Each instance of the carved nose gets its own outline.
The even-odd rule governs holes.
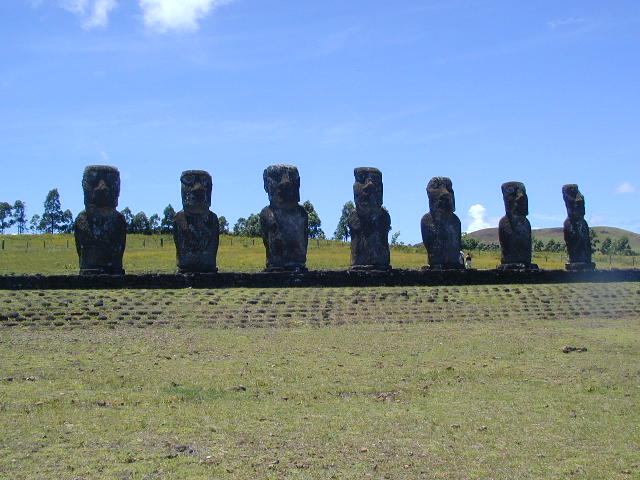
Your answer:
[[[98,184],[96,188],[96,190],[107,190],[108,188],[104,180],[101,179]]]
[[[366,193],[371,193],[375,188],[375,186],[371,180],[367,180],[363,189]]]

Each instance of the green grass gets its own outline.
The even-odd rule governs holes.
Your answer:
[[[73,235],[56,234],[52,235],[0,235],[0,242],[4,241],[4,249],[0,249],[0,274],[37,274],[77,274],[78,262]],[[123,267],[129,273],[171,273],[175,271],[175,249],[171,235],[128,235]],[[261,239],[253,238],[233,237],[221,236],[220,246],[217,258],[219,271],[255,272],[264,269],[265,253]],[[312,270],[327,269],[347,269],[350,263],[350,244],[341,242],[322,240],[309,240],[307,267]],[[392,267],[418,269],[427,263],[426,249],[411,247],[391,247],[391,259]],[[557,253],[535,253],[532,259],[543,269],[563,269],[567,256]],[[633,257],[615,256],[611,257],[594,256],[599,269],[636,267],[637,260]],[[499,252],[473,252],[473,268],[490,269],[500,263]]]
[[[520,479],[626,479],[640,476],[640,303],[640,283],[389,288],[76,291],[0,291],[0,478],[137,479],[263,478]],[[587,352],[562,353],[565,345],[587,347]]]

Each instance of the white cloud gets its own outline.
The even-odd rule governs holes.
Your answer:
[[[616,188],[616,193],[621,194],[625,194],[634,193],[636,189],[635,188],[630,182],[626,181],[622,183]]]
[[[233,0],[139,0],[143,15],[145,25],[162,33],[172,30],[179,31],[196,31],[199,27],[198,21],[222,5],[228,3]]]
[[[86,29],[91,29],[97,27],[107,27],[110,12],[117,7],[117,0],[63,0],[61,6],[67,10],[77,15],[82,21],[82,27]]]
[[[472,220],[465,231],[471,232],[482,229],[489,228],[490,224],[486,221],[485,217],[486,213],[486,208],[480,204],[475,204],[470,207],[468,213]]]
[[[560,27],[572,24],[580,23],[584,22],[584,19],[580,18],[572,17],[567,17],[569,18],[558,19],[552,20],[547,22],[547,26],[550,28],[554,29]]]

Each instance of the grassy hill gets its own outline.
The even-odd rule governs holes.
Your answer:
[[[596,226],[592,229],[597,232],[598,236],[601,240],[609,236],[613,241],[627,235],[632,249],[636,251],[640,250],[640,234],[619,228],[604,226]],[[558,241],[563,242],[563,231],[562,227],[553,228],[534,229],[532,235],[536,238],[546,243],[551,239]],[[469,233],[469,236],[485,243],[498,243],[498,228],[488,228]]]

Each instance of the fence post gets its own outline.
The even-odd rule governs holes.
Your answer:
[[[146,247],[146,239],[143,239],[143,247]]]
[[[255,238],[252,238],[252,245],[255,245]]]
[[[69,241],[67,238],[66,243],[66,247],[68,250],[69,246]]]
[[[27,240],[26,245],[26,249],[29,249],[29,243]]]
[[[43,240],[43,248],[46,248],[46,241]]]
[[[160,247],[163,248],[163,239],[161,236],[160,241]]]
[[[2,240],[2,250],[6,249],[5,248],[5,240]]]

